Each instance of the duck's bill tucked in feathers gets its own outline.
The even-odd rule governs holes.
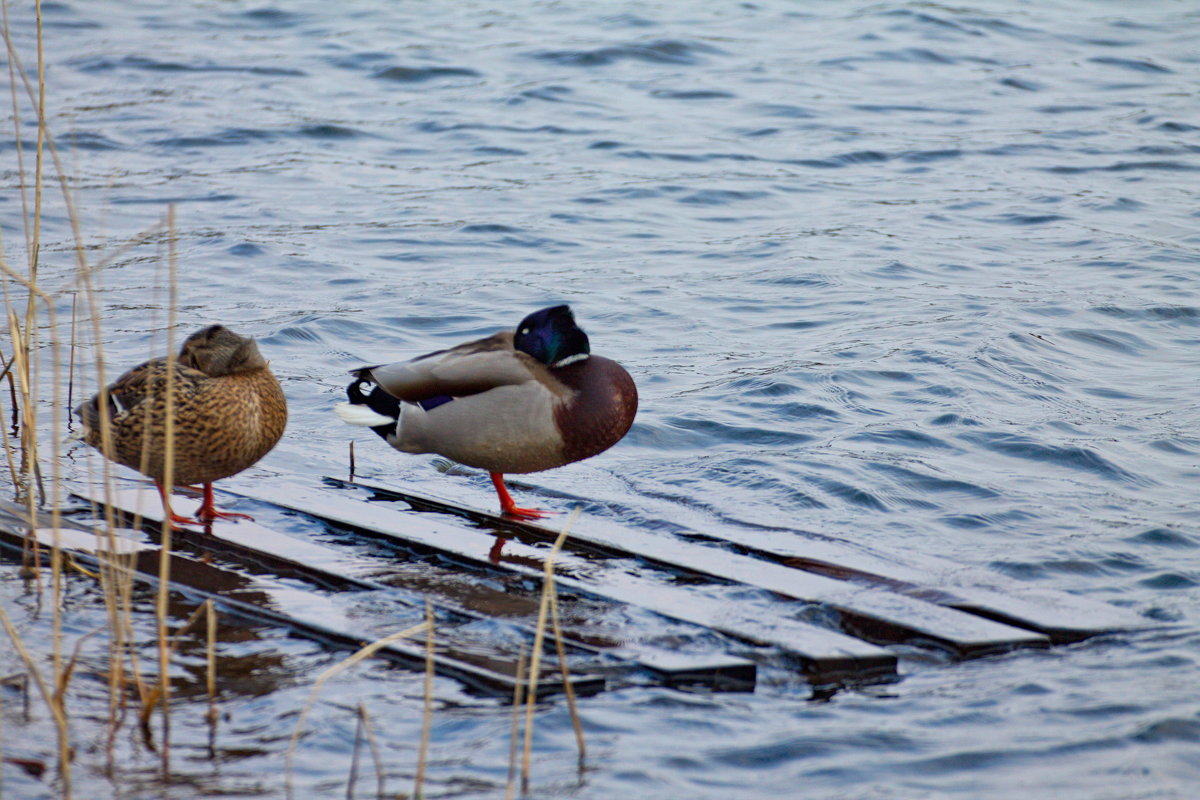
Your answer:
[[[126,372],[104,390],[74,409],[84,425],[83,440],[116,462],[146,474],[161,484],[165,479],[167,462],[172,460],[172,480],[176,485],[207,483],[238,473],[255,463],[273,447],[283,433],[287,417],[286,402],[280,386],[251,338],[239,336],[221,325],[211,325],[187,337],[173,365],[164,358],[150,360]],[[173,459],[167,459],[166,434],[169,408],[174,432]],[[198,515],[211,518],[222,516],[211,505],[210,490]],[[172,402],[167,403],[169,383]],[[108,432],[103,431],[106,416]]]

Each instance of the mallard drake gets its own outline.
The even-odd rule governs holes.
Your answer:
[[[589,338],[577,325],[568,305],[560,305],[531,313],[516,328],[407,361],[354,369],[355,380],[347,387],[349,402],[339,404],[335,411],[347,424],[369,427],[394,448],[407,453],[437,453],[462,464],[489,471],[504,514],[525,519],[541,518],[545,512],[517,507],[504,484],[503,475],[547,470],[594,456],[618,442],[630,428],[639,405],[636,387],[628,372],[615,361],[590,353]]]
[[[176,485],[203,484],[204,499],[195,517],[205,524],[219,518],[250,518],[246,515],[218,511],[213,504],[212,483],[250,467],[272,449],[283,433],[287,418],[286,401],[279,383],[252,338],[240,336],[221,325],[210,325],[187,337],[173,366],[174,420],[174,453],[172,483]],[[162,496],[165,515],[174,523],[198,522],[171,512],[165,481],[165,435],[168,359],[159,357],[134,367],[74,411],[83,423],[83,440],[114,461],[152,477]],[[103,436],[101,400],[107,398],[108,436]]]

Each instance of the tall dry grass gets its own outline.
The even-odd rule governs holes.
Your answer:
[[[44,38],[40,0],[34,3],[36,38],[36,70],[32,78],[13,39],[8,3],[2,3],[2,32],[6,49],[24,237],[24,256],[19,267],[10,256],[10,243],[0,241],[0,278],[5,312],[7,347],[0,345],[1,379],[8,382],[12,426],[2,428],[6,461],[16,502],[25,508],[25,576],[39,607],[51,609],[50,654],[36,653],[25,642],[6,610],[0,606],[0,622],[53,720],[57,737],[57,781],[61,797],[74,797],[69,689],[83,641],[101,630],[75,638],[72,657],[63,657],[69,644],[63,627],[64,581],[71,563],[60,544],[64,485],[62,450],[74,391],[78,298],[83,294],[90,313],[97,376],[100,387],[106,387],[100,311],[94,284],[96,265],[89,264],[70,182],[47,118]],[[133,644],[133,552],[120,546],[111,507],[97,536],[100,570],[92,576],[99,582],[107,615],[109,719],[106,753],[113,769],[114,742],[128,712],[131,686],[136,692],[142,716],[155,707],[162,708],[163,725],[160,746],[164,776],[169,772],[169,660],[174,647],[166,601],[169,584],[169,540],[162,551],[157,615],[159,680],[155,689],[149,688]],[[47,184],[56,182],[71,230],[74,276],[61,285],[48,286],[43,273],[43,215],[47,202]],[[70,358],[64,360],[58,308],[65,297],[71,301]],[[23,136],[30,112],[36,121],[36,142],[30,159]],[[165,220],[126,246],[131,247],[164,229],[174,231],[173,212]],[[101,440],[111,442],[106,397],[102,397]],[[168,306],[174,309],[174,236],[169,236],[172,297]],[[112,474],[103,461],[103,481],[111,492]],[[172,448],[172,419],[166,423],[167,448]],[[168,350],[173,321],[168,326]]]
[[[103,752],[108,774],[118,774],[117,738],[132,718],[147,745],[158,751],[160,775],[165,784],[171,780],[171,664],[181,637],[203,620],[206,628],[209,755],[215,758],[219,714],[217,710],[216,608],[210,600],[198,607],[189,619],[172,631],[170,607],[172,529],[168,518],[162,525],[154,616],[156,651],[152,664],[143,663],[136,646],[135,575],[136,548],[125,546],[113,502],[96,509],[103,520],[96,533],[97,572],[75,567],[60,545],[63,498],[63,442],[76,396],[77,352],[87,352],[99,390],[101,450],[113,446],[99,281],[104,268],[132,249],[153,241],[165,242],[166,304],[165,341],[158,345],[168,353],[164,485],[171,487],[175,430],[173,419],[178,257],[175,211],[90,263],[70,182],[47,118],[44,43],[40,0],[35,0],[36,68],[31,76],[11,34],[7,0],[0,0],[0,23],[7,55],[24,239],[21,267],[10,258],[10,244],[0,239],[0,278],[7,342],[0,341],[0,382],[8,383],[8,392],[0,391],[0,410],[6,399],[12,426],[0,426],[7,469],[16,502],[24,507],[26,527],[24,569],[28,590],[51,615],[50,653],[40,653],[29,646],[4,607],[0,605],[0,624],[53,722],[56,735],[56,775],[60,796],[69,800],[77,795],[73,778],[74,747],[70,711],[71,684],[85,640],[104,634],[108,709]],[[529,788],[533,718],[546,627],[552,625],[582,763],[585,747],[561,642],[552,564],[578,512],[568,521],[546,562],[546,575],[536,637],[528,662],[519,660],[514,700],[512,768],[507,792],[514,792],[520,705],[525,704],[523,761],[520,772],[523,792]],[[424,796],[432,712],[434,641],[432,608],[425,622],[366,646],[317,678],[286,752],[285,787],[292,796],[292,762],[306,716],[322,685],[340,671],[374,654],[389,642],[426,631],[424,709],[413,796]],[[47,184],[56,184],[70,229],[73,276],[59,285],[49,285],[42,269],[43,212],[47,201]],[[106,625],[68,641],[63,622],[64,581],[72,568],[96,581],[104,602]],[[360,704],[358,718],[375,761],[378,797],[384,797],[384,771],[369,714]],[[92,456],[90,479],[103,484],[108,500],[116,493],[110,462]],[[36,138],[31,157],[21,134],[30,115],[36,120]],[[69,337],[63,345],[58,309],[70,301]],[[155,737],[153,722],[156,711],[160,723]],[[353,791],[357,757],[349,785]]]

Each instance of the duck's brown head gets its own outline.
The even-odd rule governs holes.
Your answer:
[[[253,339],[241,336],[220,325],[211,325],[196,332],[185,340],[180,351],[179,362],[213,377],[217,377],[264,368],[267,364]]]

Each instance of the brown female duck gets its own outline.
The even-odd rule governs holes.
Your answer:
[[[394,448],[408,453],[437,453],[465,465],[489,471],[504,513],[519,518],[540,518],[545,512],[517,507],[505,487],[502,474],[534,472],[558,467],[596,455],[619,441],[630,428],[638,407],[638,394],[631,376],[615,361],[590,353],[589,338],[576,324],[570,308],[564,304],[527,315],[517,328],[408,361],[353,370],[356,379],[347,389],[349,402],[340,404],[335,411],[347,423],[371,428]]]
[[[173,368],[174,420],[174,453],[172,482],[176,485],[203,484],[205,498],[196,515],[201,523],[210,523],[215,519],[248,516],[218,511],[213,504],[212,483],[248,468],[270,451],[281,437],[287,420],[286,402],[280,386],[253,339],[238,335],[221,325],[209,325],[185,339]],[[112,460],[152,477],[162,494],[165,514],[177,524],[197,521],[172,514],[164,485],[166,461],[165,434],[168,363],[166,357],[147,361],[123,374],[105,390],[74,409],[84,425],[83,440]],[[101,398],[107,395],[108,437],[102,427]]]

